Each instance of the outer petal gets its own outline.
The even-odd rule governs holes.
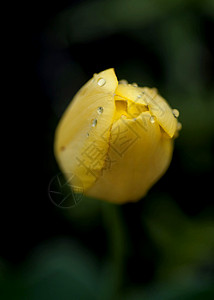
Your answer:
[[[158,94],[156,89],[153,89],[145,87],[144,88],[136,87],[132,85],[123,84],[119,84],[117,89],[116,92],[119,96],[126,98],[134,102],[147,106],[153,116],[154,115],[157,119],[157,120],[166,133],[171,137],[173,137],[176,131],[177,127],[177,121],[175,117],[173,115],[172,110],[166,101]]]
[[[173,137],[176,131],[177,127],[177,120],[174,116],[170,107],[163,97],[162,97],[157,93],[156,89],[142,88],[142,90],[144,93],[145,97],[145,101],[147,101],[149,109],[152,115],[154,115],[157,119],[157,120],[166,133],[171,137]]]
[[[121,118],[113,124],[111,131],[111,138],[107,161],[102,175],[92,187],[88,191],[86,195],[98,197],[105,200],[117,203],[122,203],[137,200],[146,194],[149,188],[161,177],[168,167],[171,160],[173,147],[172,140],[164,136],[158,122],[151,123],[150,120],[151,115],[149,111],[141,113],[136,119],[137,120],[131,119]]]
[[[60,122],[56,131],[54,148],[56,157],[61,169],[65,175],[73,174],[82,181],[84,190],[88,189],[98,178],[105,162],[105,158],[108,151],[109,146],[108,142],[110,137],[110,130],[115,111],[114,94],[118,83],[113,69],[109,69],[98,74],[95,74],[92,79],[87,82],[76,95],[65,112]],[[71,183],[75,186],[75,181]]]

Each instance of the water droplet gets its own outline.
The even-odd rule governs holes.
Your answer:
[[[153,125],[155,122],[155,116],[151,116],[150,119],[150,121]]]
[[[138,87],[138,84],[136,83],[132,83],[133,88],[134,87]]]
[[[97,119],[93,119],[92,122],[92,127],[95,127],[97,124]]]
[[[182,128],[182,125],[179,121],[177,124],[177,129],[179,132]]]
[[[100,114],[102,114],[104,109],[102,108],[104,107],[98,107],[97,109],[97,113]]]
[[[172,112],[175,118],[178,118],[179,116],[179,111],[177,109],[173,109]]]
[[[97,84],[101,87],[105,85],[106,81],[104,78],[100,78],[100,80],[99,78]]]
[[[128,83],[128,81],[124,79],[120,80],[119,79],[119,84],[123,84],[127,85]]]
[[[140,94],[136,96],[138,97],[136,98],[141,98],[142,96],[142,94]]]

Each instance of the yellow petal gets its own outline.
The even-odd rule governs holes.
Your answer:
[[[115,111],[114,95],[118,82],[113,69],[109,69],[107,70],[95,75],[81,88],[72,101],[65,112],[57,128],[55,138],[55,155],[60,167],[64,174],[68,177],[73,174],[82,181],[84,190],[87,190],[99,177],[104,164],[106,155],[109,147],[108,140],[109,142],[111,124],[112,124]],[[71,183],[75,185],[75,181]]]
[[[118,120],[121,116],[125,116],[130,119],[138,117],[140,113],[145,112],[143,111],[148,111],[148,107],[145,105],[136,101],[136,102],[131,100],[128,98],[122,97],[116,94],[114,99],[115,99],[116,110],[114,118],[114,121]],[[116,91],[117,93],[117,90]]]
[[[94,185],[88,190],[86,194],[93,197],[97,197],[105,200],[117,203],[122,203],[130,201],[135,201],[144,196],[152,185],[161,177],[168,167],[171,160],[173,145],[172,140],[162,134],[161,129],[157,121],[151,122],[151,115],[149,111],[143,112],[136,119],[130,119],[123,117],[116,121],[111,128],[111,133],[110,146],[107,157],[105,166],[101,175]]]
[[[134,102],[147,106],[147,101],[146,103],[145,98],[143,94],[142,93],[142,88],[137,87],[130,84],[118,84],[118,86],[116,90],[116,95],[117,95],[125,99],[127,99]]]
[[[143,88],[142,89],[143,93],[144,91],[145,97],[145,101],[147,101],[149,109],[152,115],[156,117],[159,124],[170,137],[173,137],[176,131],[177,125],[177,120],[173,114],[172,110],[168,104],[163,97],[162,97],[157,93],[155,89]]]
[[[131,85],[123,84],[119,84],[115,93],[119,96],[139,104],[143,106],[147,106],[152,115],[156,117],[159,124],[170,137],[173,137],[176,131],[177,127],[177,120],[174,116],[172,110],[166,101],[158,94],[156,89],[147,88],[147,87],[142,88]]]

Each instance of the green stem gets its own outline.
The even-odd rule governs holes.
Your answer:
[[[108,240],[110,259],[113,266],[113,272],[112,277],[114,289],[114,293],[117,295],[122,287],[125,268],[124,264],[125,260],[126,244],[126,235],[124,231],[124,227],[123,220],[121,213],[121,207],[113,204],[107,203],[103,203],[103,212],[104,222],[108,237]]]

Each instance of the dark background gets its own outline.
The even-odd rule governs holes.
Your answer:
[[[0,293],[2,299],[168,299],[213,299],[214,265],[213,175],[214,165],[214,45],[213,38],[214,8],[213,1],[127,1],[87,1],[33,2],[17,11],[18,20],[14,23],[11,36],[12,44],[8,58],[12,65],[8,70],[10,81],[8,89],[9,103],[8,115],[9,139],[12,143],[10,158],[12,165],[6,178],[9,184],[1,213]],[[49,182],[60,172],[53,156],[54,132],[61,115],[77,91],[92,75],[113,66],[118,77],[143,86],[156,87],[172,106],[179,109],[183,128],[175,142],[174,156],[168,171],[150,191],[146,197],[137,203],[117,206],[84,197],[77,206],[70,209],[60,209],[51,202],[48,193]]]

